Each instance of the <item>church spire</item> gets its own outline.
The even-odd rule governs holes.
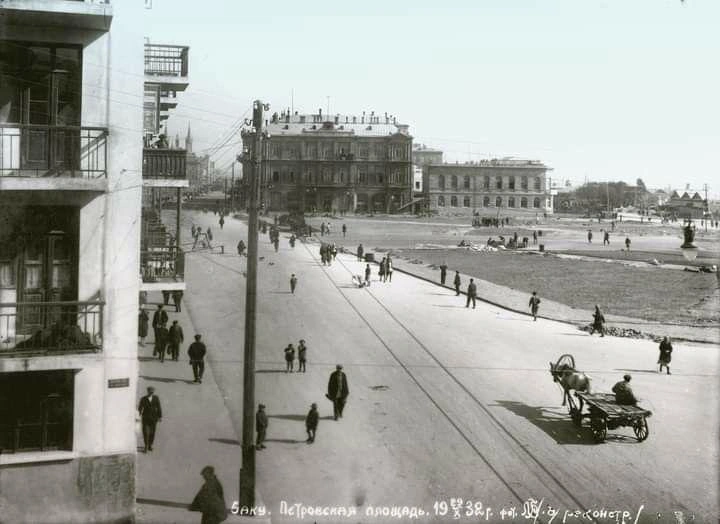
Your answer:
[[[193,152],[192,151],[192,142],[193,142],[191,134],[190,124],[188,124],[188,129],[185,141],[185,148],[188,154]]]

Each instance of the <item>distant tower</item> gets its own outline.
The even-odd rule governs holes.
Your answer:
[[[185,148],[188,154],[192,153],[192,141],[190,125],[188,123],[188,128],[187,135],[185,141]]]
[[[179,133],[176,133],[175,142],[175,149],[180,149],[180,142]]]

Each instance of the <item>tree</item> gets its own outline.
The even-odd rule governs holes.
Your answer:
[[[639,191],[643,193],[647,193],[648,191],[645,184],[641,178],[638,178],[636,182],[636,185]]]

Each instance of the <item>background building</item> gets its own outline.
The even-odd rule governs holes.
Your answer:
[[[407,125],[399,124],[394,117],[370,115],[354,116],[323,116],[321,111],[308,115],[292,114],[288,111],[273,115],[266,123],[266,130],[269,136],[264,142],[263,163],[261,178],[261,204],[269,211],[372,212],[394,212],[411,200],[413,176],[411,156],[412,140]],[[243,155],[243,173],[250,173],[254,134],[244,133],[243,138],[244,148],[247,154]]]
[[[0,518],[4,522],[119,522],[133,519],[135,494],[137,329],[139,279],[140,211],[143,166],[142,105],[127,100],[143,100],[143,2],[35,1],[5,0],[0,7],[0,263]]]
[[[546,175],[549,168],[539,161],[504,158],[461,164],[431,164],[426,167],[423,184],[425,195],[430,210],[445,214],[474,214],[501,213],[505,215],[547,213],[552,213],[552,197]]]

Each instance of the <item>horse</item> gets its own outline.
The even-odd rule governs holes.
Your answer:
[[[555,365],[550,361],[550,371],[554,381],[560,384],[563,389],[563,397],[562,406],[565,406],[570,394],[570,390],[590,393],[590,378],[583,373],[577,371],[569,364],[559,361]]]

